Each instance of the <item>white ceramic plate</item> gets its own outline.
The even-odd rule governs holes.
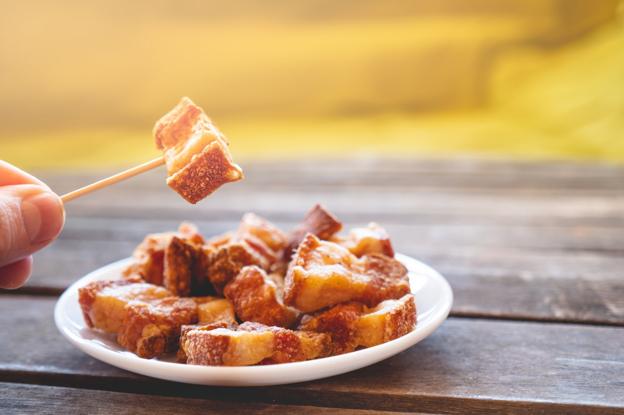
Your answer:
[[[402,337],[380,345],[341,355],[301,362],[258,366],[235,367],[200,366],[175,363],[173,358],[143,359],[121,348],[115,341],[113,337],[88,328],[84,322],[78,302],[78,288],[94,280],[118,278],[122,269],[129,263],[130,259],[120,261],[96,270],[82,278],[67,289],[57,302],[55,309],[55,322],[61,333],[79,349],[95,358],[117,367],[140,374],[167,380],[196,384],[230,386],[256,386],[284,384],[314,380],[341,374],[373,364],[399,353],[427,337],[446,319],[452,304],[453,297],[451,289],[446,280],[436,271],[424,264],[412,258],[397,253],[397,259],[408,267],[412,292],[415,296],[418,314],[417,324],[415,330]]]

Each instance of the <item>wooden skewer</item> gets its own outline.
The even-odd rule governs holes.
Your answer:
[[[162,156],[114,175],[83,187],[65,194],[61,196],[61,200],[66,203],[81,196],[111,185],[155,168],[165,163],[164,156]]]

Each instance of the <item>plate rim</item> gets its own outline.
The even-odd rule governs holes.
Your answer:
[[[394,256],[409,268],[409,263],[417,266],[429,278],[434,279],[441,289],[441,293],[436,301],[440,303],[425,322],[421,322],[417,313],[417,324],[414,330],[398,338],[382,344],[340,355],[325,357],[306,361],[265,365],[239,366],[212,366],[190,365],[153,359],[141,358],[128,351],[118,351],[107,348],[89,339],[84,338],[71,329],[72,321],[67,313],[67,308],[73,292],[90,281],[100,279],[99,275],[132,262],[131,257],[119,260],[93,270],[72,283],[61,295],[55,304],[54,319],[56,327],[72,345],[88,355],[115,367],[155,378],[195,384],[231,386],[254,386],[288,384],[314,380],[342,374],[377,363],[401,352],[423,340],[433,333],[447,318],[452,306],[454,298],[450,284],[438,271],[426,264],[412,257],[398,253]],[[299,369],[308,376],[298,376],[298,379],[273,382],[268,378],[266,382],[246,381],[245,376],[257,376],[264,373],[266,377],[279,375],[288,377],[288,372]],[[323,373],[311,376],[307,370],[315,370]],[[232,378],[226,382],[222,378]],[[366,360],[365,364],[360,363],[362,359]]]

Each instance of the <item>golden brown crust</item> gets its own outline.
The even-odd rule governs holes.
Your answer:
[[[348,237],[344,239],[331,240],[346,247],[350,252],[359,257],[372,254],[382,254],[390,257],[394,257],[394,251],[389,237],[385,229],[375,223],[369,223],[367,227],[359,228],[355,228],[350,231]]]
[[[221,247],[226,245],[231,242],[235,234],[234,232],[226,232],[226,233],[213,237],[206,241],[205,246],[206,247],[212,250],[215,250]]]
[[[327,333],[331,335],[332,341],[332,354],[340,354],[353,351],[358,346],[357,339],[357,324],[361,315],[365,312],[366,308],[363,304],[355,302],[350,302],[337,305],[325,311],[312,315],[307,315],[303,317],[301,323],[298,328],[300,330]]]
[[[236,328],[236,324],[229,324],[224,321],[219,321],[212,323],[201,323],[181,326],[179,344],[179,348],[176,355],[176,360],[181,363],[187,363],[186,345],[185,347],[186,337],[187,333],[193,330],[212,330],[218,328]]]
[[[267,220],[253,213],[247,213],[243,215],[237,231],[238,238],[254,237],[260,240],[271,250],[271,255],[279,252],[285,248],[288,242],[287,236],[276,226]]]
[[[286,272],[287,272],[289,263],[286,261],[282,259],[277,261],[270,266],[267,272],[271,275],[278,275],[282,276],[282,289],[283,287],[283,276],[285,276]]]
[[[198,324],[210,324],[219,322],[223,322],[229,325],[233,325],[237,324],[233,303],[227,299],[218,297],[193,297],[193,300],[198,304]]]
[[[236,233],[232,236],[232,241],[244,242],[266,260],[270,264],[280,260],[282,252],[286,247],[288,242],[287,236],[276,226],[267,220],[259,216],[252,213],[246,213],[242,218]]]
[[[213,249],[210,255],[208,270],[208,276],[217,293],[222,293],[225,285],[235,277],[244,266],[255,265],[265,270],[270,269],[273,264],[280,259],[287,242],[285,234],[278,228],[265,219],[253,214],[244,215],[236,232],[221,237],[213,241]]]
[[[243,365],[293,362],[352,351],[359,347],[368,347],[397,338],[412,330],[416,320],[416,309],[409,287],[406,268],[391,256],[394,252],[384,229],[372,223],[366,228],[354,229],[346,239],[334,234],[343,226],[321,206],[317,205],[309,213],[300,229],[314,231],[302,238],[285,234],[271,223],[254,214],[245,214],[236,231],[205,241],[192,224],[182,224],[177,232],[148,235],[134,252],[135,262],[124,273],[124,279],[92,282],[79,290],[79,301],[87,326],[115,334],[120,345],[142,357],[149,358],[178,350],[178,360],[196,364],[221,365]],[[184,147],[185,157],[189,157],[203,141],[196,141]],[[314,314],[303,316],[297,330],[287,329],[296,325],[301,311]],[[290,263],[289,244],[299,244]],[[207,295],[215,292],[227,298]],[[172,118],[187,116],[179,113]],[[244,322],[239,326],[236,318]]]
[[[79,303],[85,321],[88,327],[94,328],[95,324],[91,316],[93,305],[95,302],[97,294],[114,282],[112,281],[95,281],[90,283],[83,287],[79,288],[78,292],[79,296]],[[126,281],[125,279],[120,281]],[[130,282],[126,282],[128,285]]]
[[[236,329],[192,330],[186,333],[185,348],[188,364],[238,366],[244,365],[282,363],[306,360],[324,356],[329,352],[329,336],[322,333],[311,333],[266,326],[258,323],[245,322]]]
[[[310,233],[322,240],[328,240],[342,229],[342,223],[322,205],[316,204],[306,215],[302,223],[293,230],[289,236],[288,248],[285,254],[289,258],[304,238],[306,234]]]
[[[218,366],[225,365],[243,365],[240,360],[228,362],[223,360],[230,346],[231,336],[232,330],[224,329],[217,329],[215,330],[192,330],[185,334],[184,352],[187,358],[186,360],[187,364]],[[253,364],[257,362],[252,360],[247,364]]]
[[[400,262],[382,254],[364,255],[360,261],[362,272],[369,277],[369,282],[361,298],[356,300],[363,302],[369,306],[376,304],[387,299],[397,299],[410,292],[409,280],[407,274],[407,268]]]
[[[224,184],[241,180],[244,176],[239,166],[231,162],[229,151],[221,142],[215,141],[203,148],[200,154],[195,155],[190,162],[167,178],[167,184],[187,201],[194,204],[203,199],[215,191]]]
[[[152,358],[177,349],[181,326],[195,323],[197,319],[197,304],[190,298],[169,297],[151,302],[136,302],[128,304],[126,308],[126,314],[117,338],[119,344],[143,358]]]
[[[245,322],[239,326],[239,331],[262,332],[271,332],[273,335],[273,350],[272,354],[261,361],[260,364],[272,364],[285,363],[308,360],[329,355],[330,351],[330,337],[324,334],[311,332],[289,330],[280,327],[268,326],[259,323],[251,322]]]
[[[147,235],[144,239],[135,249],[133,255],[134,262],[124,271],[124,276],[138,276],[149,283],[160,285],[164,285],[164,272],[165,250],[171,242],[172,238],[176,237],[194,246],[201,246],[204,242],[203,238],[193,224],[184,221],[179,227],[178,232],[170,232],[151,234]]]
[[[387,300],[382,302],[375,307],[367,310],[367,312],[358,319],[356,334],[357,338],[356,341],[359,346],[369,347],[384,343],[402,336],[413,330],[416,324],[417,312],[414,297],[411,293],[406,295],[396,300]]]
[[[130,279],[121,279],[119,280],[104,280],[91,282],[78,290],[79,302],[85,321],[89,327],[99,329],[111,333],[118,333],[126,314],[126,307],[129,303],[139,301],[149,301],[163,298],[173,295],[167,290],[158,286]]]
[[[174,236],[165,250],[164,259],[164,269],[163,273],[164,277],[164,287],[168,289],[175,294],[179,296],[189,296],[191,292],[193,276],[192,272],[196,254],[194,249],[191,245],[186,243],[178,237]]]
[[[296,310],[284,305],[281,298],[280,278],[276,276],[269,278],[264,270],[256,266],[248,266],[243,268],[237,276],[227,284],[224,290],[225,297],[232,301],[236,314],[241,321],[249,321],[261,323],[270,326],[291,327],[296,321],[298,314]]]
[[[192,133],[193,128],[201,118],[206,117],[202,109],[196,105],[188,97],[183,97],[177,105],[160,119],[156,122],[153,132],[157,148],[162,150],[174,147],[180,143],[186,141]]]
[[[197,296],[215,293],[208,278],[206,270],[209,261],[208,256],[208,252],[205,247],[193,245],[184,240],[174,236],[165,250],[164,261],[164,272],[163,285],[175,294],[179,296]]]
[[[375,307],[369,308],[362,304],[355,302],[345,303],[334,306],[327,310],[304,316],[298,329],[302,330],[326,333],[332,337],[332,354],[340,354],[350,352],[359,347],[371,347],[398,338],[412,331],[416,323],[416,307],[413,294],[406,294],[402,298],[383,301]]]
[[[406,268],[396,260],[381,254],[367,255],[359,259],[345,248],[332,242],[323,241],[309,233],[301,243],[290,264],[286,277],[284,296],[284,302],[304,312],[310,312],[346,301],[356,301],[372,306],[386,299],[398,298],[410,292]]]
[[[209,279],[217,293],[222,294],[226,284],[236,276],[244,266],[251,265],[257,265],[262,268],[266,268],[270,265],[266,259],[259,255],[245,243],[232,243],[222,247],[212,254],[209,262],[208,273]]]
[[[273,326],[267,326],[259,323],[251,322],[245,322],[239,326],[239,331],[270,332],[274,334],[273,354],[262,361],[263,364],[284,363],[308,360],[327,356],[330,352],[330,337],[321,333],[308,332],[297,330],[291,330]]]
[[[199,246],[204,245],[205,241],[203,237],[199,232],[198,228],[191,222],[184,221],[178,226],[177,235],[178,237],[195,246]]]
[[[126,268],[123,272],[124,277],[130,277],[137,276],[149,283],[159,285],[163,285],[164,257],[164,250],[165,248],[164,241],[170,238],[164,234],[157,235],[148,235],[136,249],[133,254],[133,263]]]
[[[232,160],[226,139],[218,130],[202,110],[189,99],[184,97],[179,104],[157,122],[154,128],[154,135],[157,147],[163,150],[168,172],[167,184],[189,202],[193,204],[204,198],[226,183],[241,180],[243,176],[242,170]]]

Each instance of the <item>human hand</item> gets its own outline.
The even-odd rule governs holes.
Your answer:
[[[39,180],[0,159],[0,288],[14,289],[23,285],[30,275],[32,270],[32,259],[31,254],[43,248],[57,237],[63,226],[65,217],[63,204],[58,195],[52,192],[49,187]]]

